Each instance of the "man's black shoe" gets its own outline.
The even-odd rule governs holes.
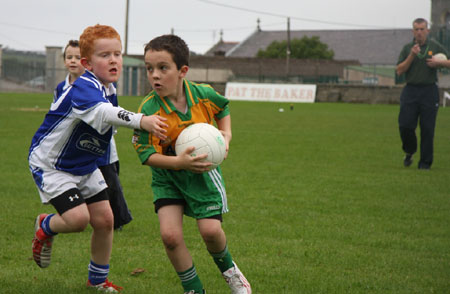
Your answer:
[[[413,162],[412,158],[412,154],[406,154],[404,159],[403,163],[405,167],[409,167],[412,163]]]
[[[419,164],[418,169],[425,170],[430,170],[430,166],[426,164]]]

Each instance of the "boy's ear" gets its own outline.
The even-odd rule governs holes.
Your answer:
[[[180,70],[180,77],[183,78],[185,77],[189,69],[190,68],[186,65],[184,65]]]
[[[91,71],[92,69],[92,68],[89,61],[88,62],[87,58],[83,57],[80,60],[80,64],[81,62],[82,66]]]

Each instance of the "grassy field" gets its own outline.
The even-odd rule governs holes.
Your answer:
[[[417,170],[417,155],[411,168],[403,168],[397,124],[398,105],[328,104],[296,104],[292,112],[286,104],[245,102],[231,102],[233,137],[229,157],[222,165],[227,188],[230,213],[224,215],[224,226],[232,255],[252,285],[254,293],[380,293],[450,293],[450,109],[439,109],[435,140],[435,163],[430,171]],[[87,267],[89,260],[90,228],[81,233],[60,235],[55,238],[51,267],[40,270],[31,258],[31,244],[35,216],[42,212],[54,212],[52,207],[42,205],[27,166],[28,147],[32,136],[40,124],[52,99],[50,94],[0,94],[1,203],[0,276],[0,293],[86,293]],[[134,220],[115,236],[111,264],[110,279],[125,288],[124,293],[183,293],[178,279],[167,258],[160,240],[157,217],[153,211],[149,169],[140,165],[131,144],[131,130],[121,128],[116,137],[121,163],[121,180]],[[185,219],[185,238],[208,293],[230,293],[226,285],[205,249],[192,219]],[[120,97],[121,106],[135,111],[142,98]],[[131,274],[137,268],[145,269],[143,273],[136,275]],[[277,111],[284,106],[285,112]]]

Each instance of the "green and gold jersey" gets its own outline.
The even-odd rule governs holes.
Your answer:
[[[178,136],[187,126],[196,123],[207,123],[212,124],[214,119],[220,119],[229,115],[228,100],[217,92],[210,86],[206,84],[197,84],[187,80],[183,80],[187,103],[187,112],[183,113],[175,108],[169,99],[160,96],[154,91],[150,92],[144,99],[139,108],[138,112],[147,115],[158,115],[167,118],[166,122],[169,126],[166,133],[167,139],[163,141],[144,130],[134,130],[133,140],[132,141],[135,149],[142,163],[145,163],[151,154],[156,153],[167,155],[175,155],[175,143]]]

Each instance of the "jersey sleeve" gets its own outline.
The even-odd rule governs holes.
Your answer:
[[[71,100],[73,112],[76,116],[101,134],[105,134],[110,129],[112,125],[117,126],[124,126],[130,128],[140,128],[140,121],[143,115],[127,111],[119,106],[113,106],[109,100],[104,97],[102,89],[97,89],[93,83],[84,83],[82,86],[74,87],[72,94]]]
[[[397,65],[401,63],[408,57],[410,50],[408,45],[405,45],[402,49],[399,56],[397,63]]]
[[[208,85],[204,85],[207,95],[210,101],[210,105],[213,112],[214,116],[216,119],[220,119],[230,114],[229,107],[228,108],[229,100],[216,91],[210,86]]]
[[[85,111],[81,111],[74,109],[74,113],[82,120],[96,130],[101,134],[103,134],[113,126],[122,126],[134,129],[140,128],[140,122],[143,115],[130,112],[120,107],[114,107],[111,103],[107,102],[102,102]]]

